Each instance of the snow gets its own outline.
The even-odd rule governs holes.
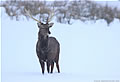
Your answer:
[[[1,28],[0,30],[0,47],[1,45]],[[1,7],[0,9],[0,22],[1,20]],[[0,74],[1,72],[1,60],[0,62]],[[0,82],[1,80],[1,73],[0,75]],[[0,23],[0,28],[1,26],[1,21]],[[1,49],[0,48],[0,52],[1,54]],[[1,59],[1,55],[0,56],[0,61]]]
[[[61,73],[57,73],[57,70],[55,66],[54,69],[54,73],[52,74],[48,74],[46,70],[44,75],[41,74],[41,70],[35,49],[37,40],[37,34],[38,30],[36,22],[32,20],[28,21],[24,20],[25,21],[20,21],[10,20],[7,16],[3,16],[2,18],[1,25],[2,29],[1,30],[2,49],[2,53],[1,57],[2,61],[2,82],[54,82],[74,82],[72,81],[79,82],[94,82],[94,80],[119,80],[120,78],[120,62],[120,26],[120,21],[116,18],[113,23],[111,23],[108,27],[104,20],[100,20],[95,23],[91,21],[86,22],[84,23],[80,21],[74,21],[73,25],[60,24],[56,22],[53,23],[55,23],[53,27],[50,30],[52,34],[49,36],[55,36],[60,43],[61,52],[60,53],[60,65]]]
[[[97,3],[102,5],[103,6],[107,5],[106,4],[112,8],[116,8],[115,7],[119,9],[120,9],[120,1],[116,0],[110,0],[106,1],[108,0],[103,1],[105,0],[102,0],[98,1],[100,0],[95,0],[96,2]]]

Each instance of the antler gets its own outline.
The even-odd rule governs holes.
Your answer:
[[[30,11],[25,8],[25,12],[26,12],[28,16],[39,23],[40,23],[42,22],[36,19],[31,16]]]
[[[50,16],[48,16],[47,21],[47,23],[49,23],[53,17],[54,16],[54,12],[53,10],[50,14]]]

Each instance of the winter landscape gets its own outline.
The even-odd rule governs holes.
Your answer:
[[[10,19],[5,13],[3,9],[0,14],[2,14],[0,20],[1,18],[1,49],[2,53],[1,58],[1,76],[2,82],[75,82],[95,82],[95,80],[114,80],[114,82],[120,82],[120,20],[116,19],[109,25],[105,22],[105,20],[90,21],[83,22],[78,20],[76,21],[72,20],[73,24],[72,25],[66,24],[60,24],[53,20],[54,24],[52,28],[50,29],[51,33],[50,37],[51,36],[53,36],[57,38],[57,39],[60,43],[60,62],[59,60],[61,73],[57,73],[57,70],[55,65],[54,68],[53,74],[48,74],[46,68],[44,76],[41,72],[41,70],[40,66],[36,53],[36,44],[38,37],[38,30],[37,23],[31,19],[29,21],[25,20],[15,21],[17,20],[10,20]]]

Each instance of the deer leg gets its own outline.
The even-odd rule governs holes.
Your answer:
[[[53,73],[54,63],[52,60],[51,65],[51,73]]]
[[[56,63],[56,68],[57,66],[58,73],[60,73],[60,70],[58,60]]]
[[[50,62],[49,61],[45,62],[47,63],[47,70],[49,74],[50,65]]]
[[[42,61],[40,61],[41,66],[42,70],[42,74],[44,74],[45,67],[44,66],[44,62]]]

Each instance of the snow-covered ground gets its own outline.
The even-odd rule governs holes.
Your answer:
[[[25,21],[20,21],[10,20],[7,16],[3,16],[2,19],[1,25],[2,27],[1,32],[2,36],[2,53],[1,57],[2,61],[2,82],[74,82],[72,81],[79,82],[94,82],[94,80],[120,80],[120,21],[116,19],[115,19],[113,23],[111,23],[109,27],[104,20],[100,20],[95,23],[90,21],[84,23],[80,21],[76,21],[71,25],[60,24],[54,21],[55,25],[51,28],[51,33],[53,33],[49,36],[55,36],[60,43],[61,47],[60,58],[60,65],[61,73],[57,73],[56,67],[54,67],[54,73],[52,74],[48,74],[46,70],[44,75],[41,74],[41,71],[38,59],[37,58],[35,49],[37,40],[37,34],[38,30],[36,22],[32,20],[28,21],[24,20]]]

